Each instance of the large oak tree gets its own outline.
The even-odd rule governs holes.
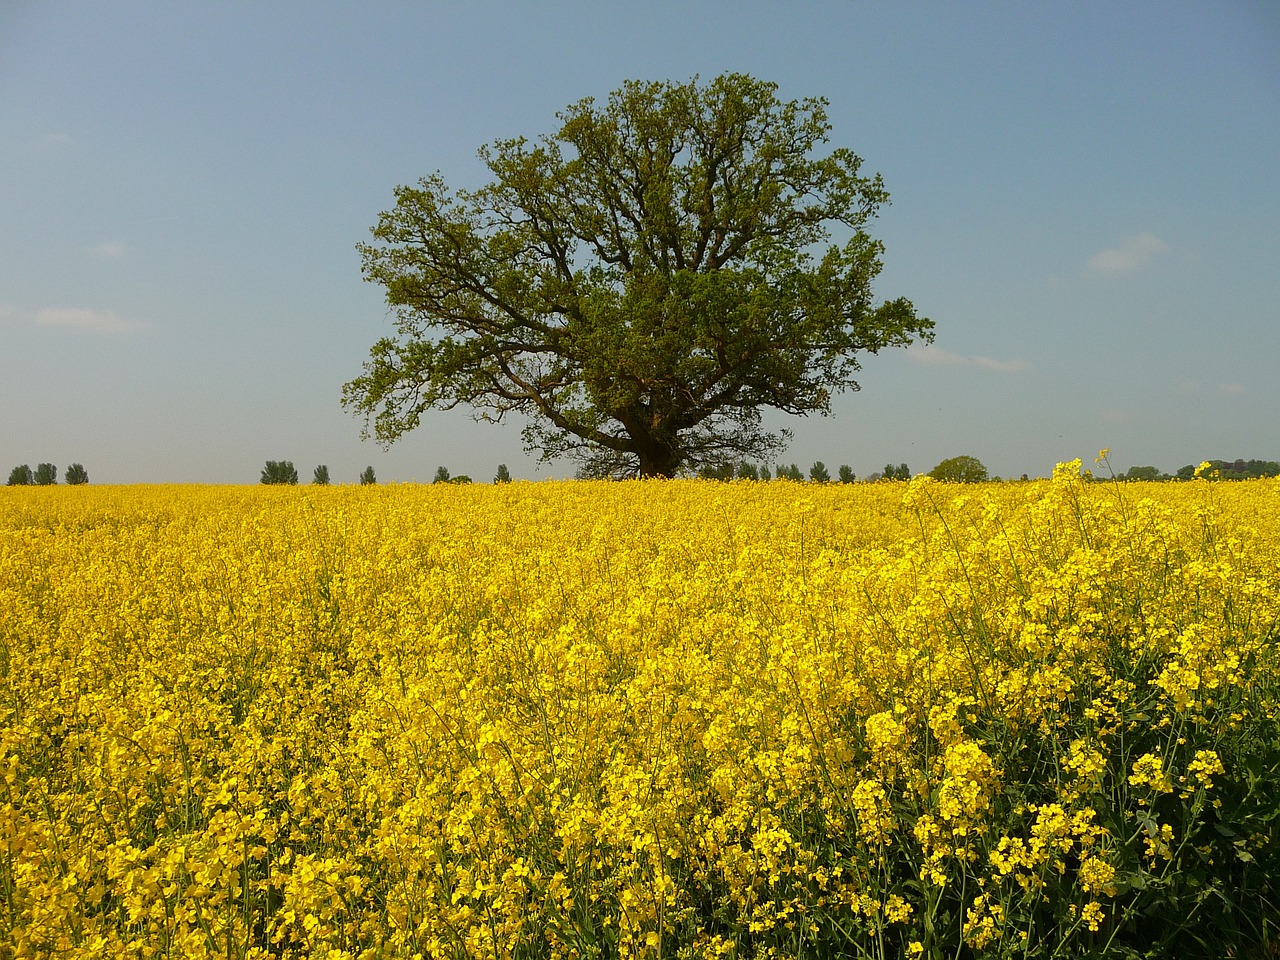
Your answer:
[[[545,457],[576,456],[592,474],[665,476],[726,460],[771,459],[786,440],[762,425],[763,407],[795,414],[828,413],[833,392],[856,388],[860,355],[931,338],[931,325],[905,298],[874,304],[870,287],[881,269],[882,246],[865,228],[888,198],[879,175],[861,176],[861,159],[843,147],[819,154],[830,133],[824,100],[779,101],[775,84],[729,73],[706,84],[627,83],[602,106],[587,98],[559,113],[560,128],[537,141],[503,139],[479,151],[493,178],[479,190],[449,189],[438,173],[396,190],[396,206],[379,217],[371,243],[360,245],[365,278],[384,286],[399,335],[377,341],[361,375],[344,386],[344,404],[365,417],[365,431],[387,445],[415,427],[428,409],[470,405],[478,419],[497,421],[513,412],[527,415],[526,443]]]

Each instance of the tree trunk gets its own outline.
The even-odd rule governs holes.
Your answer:
[[[642,445],[637,452],[639,459],[639,473],[641,478],[673,478],[680,463],[674,449],[658,444]]]

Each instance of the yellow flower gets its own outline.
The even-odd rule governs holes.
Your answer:
[[[1172,792],[1173,788],[1165,771],[1162,759],[1156,754],[1146,753],[1132,764],[1132,772],[1128,779],[1131,786],[1147,786],[1157,793],[1165,793]]]

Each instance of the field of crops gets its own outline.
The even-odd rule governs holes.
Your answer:
[[[1179,956],[1276,956],[1280,863],[1280,482],[1084,483],[1075,462],[1045,481],[993,485],[658,482],[558,482],[485,486],[2,488],[0,503],[0,957],[622,958]]]

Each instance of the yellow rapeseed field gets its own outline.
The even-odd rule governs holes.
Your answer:
[[[1269,956],[1276,936],[1280,765],[1280,481],[1127,484],[1082,481],[1077,460],[1042,482],[985,485],[660,482],[554,482],[485,486],[2,488],[0,508],[0,957],[448,958],[947,957],[1206,955]]]

